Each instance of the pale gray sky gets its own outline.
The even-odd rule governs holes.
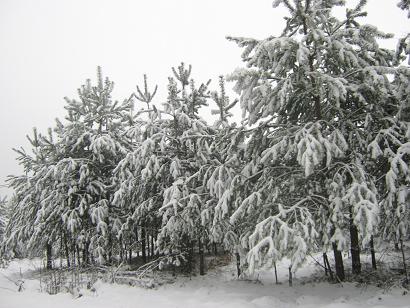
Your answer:
[[[7,175],[20,173],[12,147],[28,146],[24,136],[31,133],[33,126],[44,132],[54,124],[54,118],[65,116],[63,96],[76,97],[76,89],[88,78],[95,78],[96,65],[102,65],[104,74],[116,82],[114,98],[120,100],[128,96],[142,80],[142,74],[147,73],[151,81],[158,83],[160,90],[159,97],[164,97],[171,66],[176,66],[182,61],[193,64],[193,75],[198,82],[213,78],[212,86],[217,88],[217,75],[228,74],[241,65],[239,48],[225,39],[226,35],[243,36],[261,38],[279,34],[283,27],[283,9],[272,9],[272,0],[97,0],[0,0],[0,185],[4,184]],[[382,30],[402,36],[410,26],[405,14],[396,7],[397,0],[369,0],[367,22],[376,25]],[[8,190],[0,186],[0,195],[8,194]],[[386,43],[394,48],[396,40]]]

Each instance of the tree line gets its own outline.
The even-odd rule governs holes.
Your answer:
[[[341,21],[332,15],[333,8],[345,5],[343,0],[275,0],[274,7],[284,5],[289,12],[281,35],[260,40],[240,37],[227,37],[243,49],[242,58],[245,66],[230,74],[226,79],[233,83],[239,99],[231,100],[226,94],[224,77],[220,77],[218,91],[209,90],[210,81],[198,84],[191,77],[191,67],[183,63],[174,69],[168,80],[166,101],[161,104],[156,99],[157,86],[151,88],[145,74],[143,85],[122,102],[114,101],[111,96],[114,84],[98,69],[96,86],[89,79],[78,91],[79,99],[66,99],[66,116],[45,134],[35,131],[29,136],[30,150],[15,149],[25,174],[9,177],[9,186],[15,190],[8,209],[9,216],[3,232],[2,254],[46,251],[50,268],[52,253],[65,257],[69,265],[111,264],[117,260],[130,260],[136,254],[145,262],[160,255],[168,257],[168,263],[192,265],[194,256],[199,255],[200,273],[204,274],[204,254],[206,249],[229,251],[237,257],[238,269],[251,272],[260,267],[272,267],[285,256],[291,260],[290,274],[300,267],[310,253],[323,252],[324,267],[331,269],[327,253],[333,252],[336,279],[345,279],[342,251],[350,250],[353,275],[361,272],[360,250],[367,247],[372,251],[372,267],[376,268],[375,239],[391,242],[403,250],[403,242],[409,237],[410,177],[409,165],[410,151],[410,68],[403,63],[410,51],[410,36],[399,39],[398,50],[381,49],[377,40],[392,37],[371,25],[360,23],[366,1],[360,0]],[[240,125],[229,120],[235,103],[239,103],[244,117]],[[211,108],[216,120],[212,125],[198,116],[202,108]],[[409,2],[404,0],[398,6],[408,11]]]

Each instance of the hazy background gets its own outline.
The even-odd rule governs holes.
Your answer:
[[[167,77],[171,74],[170,66],[176,66],[182,61],[193,64],[193,76],[198,83],[213,78],[211,88],[217,89],[217,75],[228,74],[241,64],[239,47],[225,39],[226,35],[262,38],[272,35],[279,35],[283,27],[284,9],[272,9],[272,0],[207,0],[203,1],[187,0],[45,0],[0,0],[0,185],[5,185],[5,180],[8,174],[19,174],[21,170],[16,161],[12,147],[28,146],[24,135],[31,133],[33,126],[45,133],[47,127],[54,126],[54,118],[64,118],[64,96],[76,98],[76,89],[88,78],[95,78],[96,65],[102,66],[104,74],[116,83],[113,98],[122,100],[135,90],[135,84],[141,84],[143,74],[147,73],[151,82],[160,85],[156,103],[160,103],[166,94]],[[410,25],[405,13],[395,6],[398,0],[370,0],[368,7],[369,16],[367,22],[375,25],[385,32],[395,33],[397,37],[403,36],[406,30],[410,30]],[[10,194],[10,189],[0,186],[0,196]],[[382,43],[391,48],[395,47],[397,39]]]

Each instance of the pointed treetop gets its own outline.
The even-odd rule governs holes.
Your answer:
[[[189,79],[191,72],[192,67],[193,66],[189,65],[188,69],[185,69],[185,65],[184,62],[180,62],[182,63],[176,69],[173,67],[172,66],[172,70],[176,79],[181,82],[183,88],[187,85],[189,84]]]
[[[216,121],[215,126],[221,126],[219,125],[225,126],[228,122],[228,118],[232,116],[232,113],[228,111],[239,101],[237,100],[236,99],[233,103],[229,104],[229,98],[226,94],[225,87],[225,80],[223,76],[219,76],[219,80],[220,94],[216,91],[212,92],[211,95],[212,98],[216,104],[218,108],[219,109],[215,109],[211,110],[211,113],[215,115],[218,114],[220,118]]]
[[[148,89],[147,80],[147,76],[148,75],[144,74],[144,91],[141,91],[140,87],[137,84],[137,93],[139,94],[133,93],[132,96],[133,96],[138,100],[147,104],[148,110],[150,107],[150,103],[153,99],[157,91],[158,87],[156,84],[153,92],[150,92]]]

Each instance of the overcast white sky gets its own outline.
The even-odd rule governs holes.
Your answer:
[[[0,0],[0,185],[4,185],[7,175],[21,172],[11,148],[28,145],[24,137],[35,127],[44,132],[49,126],[53,126],[55,117],[64,118],[64,96],[76,98],[76,89],[88,78],[94,78],[97,65],[102,65],[104,74],[116,82],[114,98],[120,100],[128,96],[142,80],[142,74],[147,73],[150,80],[159,84],[159,98],[165,96],[167,78],[170,74],[170,68],[177,65],[182,61],[193,64],[193,75],[198,83],[213,78],[212,86],[217,87],[217,75],[230,73],[240,65],[240,48],[225,39],[226,35],[262,38],[280,33],[283,27],[283,9],[272,9],[272,0],[110,0]],[[380,30],[402,36],[410,26],[405,14],[396,7],[397,0],[369,0],[367,22],[378,26]],[[8,189],[0,186],[0,196],[9,193]],[[386,43],[394,48],[396,40]]]

